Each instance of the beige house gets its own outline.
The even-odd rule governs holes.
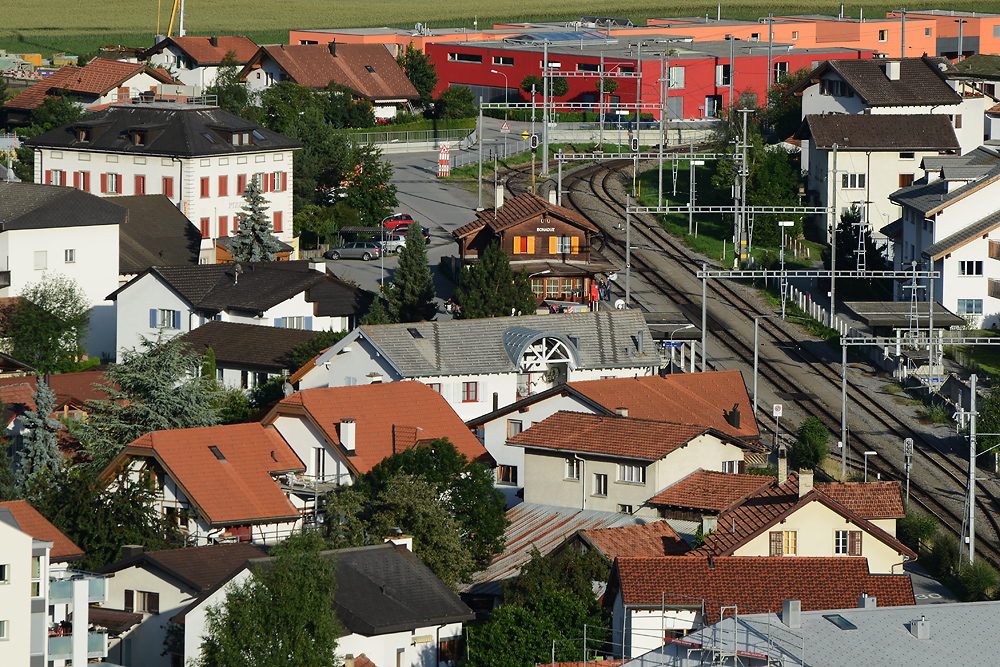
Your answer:
[[[524,448],[524,502],[655,517],[658,512],[646,502],[659,491],[700,469],[736,474],[743,471],[745,455],[761,451],[760,447],[706,426],[629,418],[624,408],[617,415],[609,416],[560,411],[507,440],[510,445]]]

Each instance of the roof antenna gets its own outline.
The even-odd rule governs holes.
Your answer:
[[[234,273],[234,285],[237,285],[239,276],[243,271],[242,265],[238,261],[235,266]]]

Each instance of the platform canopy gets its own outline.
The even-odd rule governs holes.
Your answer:
[[[910,328],[913,305],[910,301],[860,301],[858,302],[845,302],[845,306],[859,319],[863,320],[869,327]],[[961,327],[969,325],[966,319],[949,311],[940,302],[935,302],[933,310],[933,324],[935,329],[948,329],[952,327]],[[917,326],[925,328],[929,325],[929,310],[927,302],[916,302]]]

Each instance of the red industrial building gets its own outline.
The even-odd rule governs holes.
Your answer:
[[[579,103],[592,105],[590,110],[598,112],[597,82],[602,63],[605,72],[635,73],[640,56],[635,44],[599,33],[563,33],[533,33],[510,37],[502,41],[446,43],[427,43],[424,48],[436,65],[439,81],[435,96],[451,85],[467,87],[485,102],[531,102],[530,95],[521,91],[520,82],[528,75],[540,76],[543,57],[542,41],[551,40],[548,50],[551,68],[563,72],[593,72],[594,77],[568,77],[569,93],[553,100],[555,112],[560,110],[560,104]],[[768,44],[741,40],[706,42],[674,41],[684,38],[672,37],[669,43],[646,34],[641,54],[641,78],[617,78],[618,88],[605,104],[659,104],[661,65],[669,65],[671,85],[668,95],[668,118],[693,118],[714,116],[729,105],[731,69],[735,71],[734,96],[753,91],[762,102],[768,85]],[[774,44],[771,49],[771,73],[774,78],[804,68],[810,70],[824,60],[872,58],[874,51],[833,47],[798,49],[789,44]],[[670,52],[664,64],[662,53],[667,45]],[[537,90],[536,104],[542,105],[541,90]]]

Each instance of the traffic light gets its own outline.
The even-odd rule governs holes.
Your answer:
[[[539,139],[537,134],[532,134],[530,138],[530,147],[533,151],[537,149],[539,144]]]
[[[639,150],[639,141],[638,137],[632,137],[631,140],[631,148],[632,152],[638,152]]]

